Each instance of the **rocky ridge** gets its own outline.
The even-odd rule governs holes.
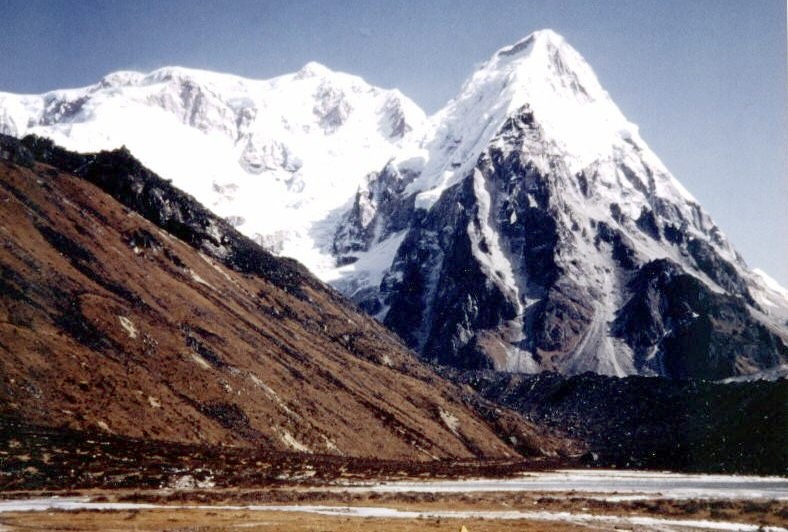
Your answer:
[[[583,58],[556,33],[546,29],[499,51],[470,77],[459,96],[433,117],[425,135],[407,145],[382,170],[371,176],[334,237],[342,276],[333,283],[398,334],[424,357],[448,366],[534,373],[545,369],[573,375],[587,371],[618,376],[636,374],[715,379],[750,374],[788,362],[788,299],[749,268],[703,209],[661,163],[610,99]]]

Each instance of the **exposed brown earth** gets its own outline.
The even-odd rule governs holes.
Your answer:
[[[257,448],[175,444],[119,437],[102,431],[85,432],[37,427],[7,419],[0,420],[4,440],[0,445],[0,501],[25,500],[52,497],[76,497],[98,503],[115,502],[166,505],[165,509],[94,510],[0,513],[0,530],[139,530],[229,530],[238,527],[255,530],[458,530],[464,525],[469,531],[613,529],[611,522],[593,524],[521,519],[509,521],[490,518],[367,518],[226,508],[251,505],[317,505],[388,508],[424,512],[469,511],[567,512],[627,518],[637,516],[679,520],[688,519],[780,526],[788,524],[788,500],[682,500],[656,499],[609,501],[586,492],[548,492],[394,493],[348,490],[342,486],[394,480],[483,477],[501,478],[539,468],[551,468],[561,464],[542,459],[523,461],[487,460],[393,461],[325,455],[275,452]],[[199,509],[177,508],[204,504],[215,508]]]
[[[456,532],[465,526],[468,532],[542,532],[546,530],[557,532],[589,531],[587,526],[556,522],[494,521],[479,519],[391,519],[323,516],[310,514],[256,511],[170,510],[108,512],[83,511],[75,512],[46,512],[7,514],[0,518],[0,525],[3,531],[58,530],[81,531],[167,531],[190,532],[242,530],[250,531],[327,532],[359,532],[363,531],[410,532],[417,530]]]
[[[419,363],[392,334],[307,274],[296,295],[287,286],[258,275],[233,270],[141,217],[86,180],[39,163],[24,167],[0,159],[0,416],[36,425],[102,432],[111,435],[184,444],[215,445],[387,459],[428,460],[443,458],[516,458],[519,452],[535,456],[568,451],[564,439],[544,433],[507,409],[495,409],[466,389],[447,382]],[[268,256],[275,270],[278,259]]]
[[[493,477],[500,478],[515,475],[525,470],[543,469],[566,464],[566,460],[555,458],[463,460],[384,460],[374,457],[354,457],[277,451],[262,447],[181,444],[113,435],[101,430],[84,431],[36,426],[0,417],[0,499],[41,496],[40,490],[53,490],[64,496],[63,490],[106,489],[119,490],[175,487],[185,489],[206,488],[222,490],[309,486],[322,486],[333,483],[432,478]],[[194,496],[209,497],[205,501],[221,500],[210,494]]]

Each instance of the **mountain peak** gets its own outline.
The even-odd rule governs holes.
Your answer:
[[[471,75],[458,96],[431,118],[431,126],[415,147],[409,145],[360,194],[338,237],[344,262],[355,267],[337,285],[405,338],[408,344],[430,360],[468,367],[490,366],[506,371],[556,370],[568,373],[597,372],[616,375],[636,373],[719,378],[767,369],[786,360],[785,297],[752,276],[713,221],[656,157],[611,99],[584,58],[559,34],[545,29],[501,49]],[[698,331],[724,313],[731,320],[700,341]],[[371,266],[371,256],[385,256],[390,269],[381,276]],[[767,342],[729,330],[758,331]],[[402,220],[413,220],[404,232]],[[401,198],[389,199],[399,189]]]
[[[550,29],[545,29],[533,33],[512,45],[499,49],[481,69],[488,76],[495,72],[501,72],[506,75],[507,85],[514,85],[515,90],[512,95],[522,94],[532,98],[535,91],[549,94],[553,97],[567,97],[584,101],[609,100],[609,97],[600,84],[594,72],[585,60],[562,36]]]
[[[331,74],[333,71],[324,65],[315,61],[308,61],[296,74],[296,79],[302,79],[315,77],[319,77]]]
[[[578,171],[610,150],[611,146],[618,146],[625,142],[641,143],[636,126],[627,120],[602,86],[593,70],[583,57],[560,35],[549,28],[532,33],[515,44],[500,49],[468,80],[456,102],[465,101],[464,107],[475,101],[484,101],[484,108],[479,111],[495,117],[498,124],[527,105],[543,128],[547,139],[555,143],[574,160],[568,161],[573,171]],[[461,113],[467,116],[467,108]]]
[[[207,71],[204,71],[177,66],[165,66],[157,69],[147,74],[147,78],[158,81],[164,81],[194,78],[206,75],[207,74],[214,74]]]
[[[115,71],[104,76],[99,83],[99,86],[103,88],[110,87],[116,87],[137,84],[145,77],[145,74],[137,71]]]
[[[509,57],[526,53],[534,49],[536,45],[544,43],[550,43],[554,45],[565,44],[565,39],[558,33],[551,29],[542,29],[534,32],[514,44],[504,47],[498,50],[495,55],[497,57]]]
[[[409,191],[420,192],[417,203],[422,209],[431,206],[444,189],[466,176],[476,161],[470,155],[479,153],[495,136],[506,121],[527,107],[541,127],[544,142],[554,145],[572,172],[579,172],[594,162],[602,160],[615,148],[630,144],[643,145],[636,126],[627,120],[600,84],[594,72],[581,55],[560,35],[552,30],[547,29],[532,33],[516,43],[500,49],[468,78],[458,95],[432,118],[434,125],[423,144],[428,152],[420,157],[425,160],[421,177],[410,185]]]

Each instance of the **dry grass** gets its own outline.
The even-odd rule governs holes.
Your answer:
[[[269,512],[186,510],[157,510],[133,512],[98,512],[94,511],[4,514],[0,519],[0,526],[13,530],[124,531],[219,531],[228,530],[314,532],[320,531],[343,532],[371,531],[375,530],[401,532],[418,530],[437,531],[459,531],[463,525],[470,532],[537,531],[549,530],[559,532],[588,530],[588,527],[554,522],[496,521],[476,519],[457,520],[441,519],[390,519],[324,516],[297,513]]]

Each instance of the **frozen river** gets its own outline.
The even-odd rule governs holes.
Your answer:
[[[610,500],[628,500],[654,498],[686,499],[691,498],[735,499],[765,499],[788,500],[788,478],[729,475],[709,475],[607,470],[569,470],[561,471],[531,473],[518,477],[506,479],[479,479],[444,481],[393,482],[361,486],[349,487],[350,491],[396,492],[431,492],[435,493],[516,491],[535,492],[561,492],[574,491],[601,497]]]
[[[702,498],[717,499],[764,499],[788,500],[788,479],[781,477],[768,477],[682,474],[626,471],[575,470],[533,473],[510,479],[475,479],[448,481],[388,482],[363,485],[332,486],[330,491],[402,493],[407,492],[442,493],[505,492],[565,493],[572,492],[581,497],[620,501],[663,498],[672,499]],[[653,531],[688,531],[707,530],[788,532],[785,528],[777,526],[763,527],[746,523],[624,515],[604,515],[585,512],[498,510],[452,510],[448,509],[408,510],[386,507],[310,505],[199,505],[189,504],[167,505],[136,503],[91,502],[89,497],[47,498],[0,501],[0,514],[7,512],[32,512],[52,510],[114,510],[118,511],[168,509],[262,512],[303,512],[327,516],[401,519],[418,519],[423,518],[517,520],[572,523],[598,529],[621,527]],[[253,522],[236,527],[252,526]]]

